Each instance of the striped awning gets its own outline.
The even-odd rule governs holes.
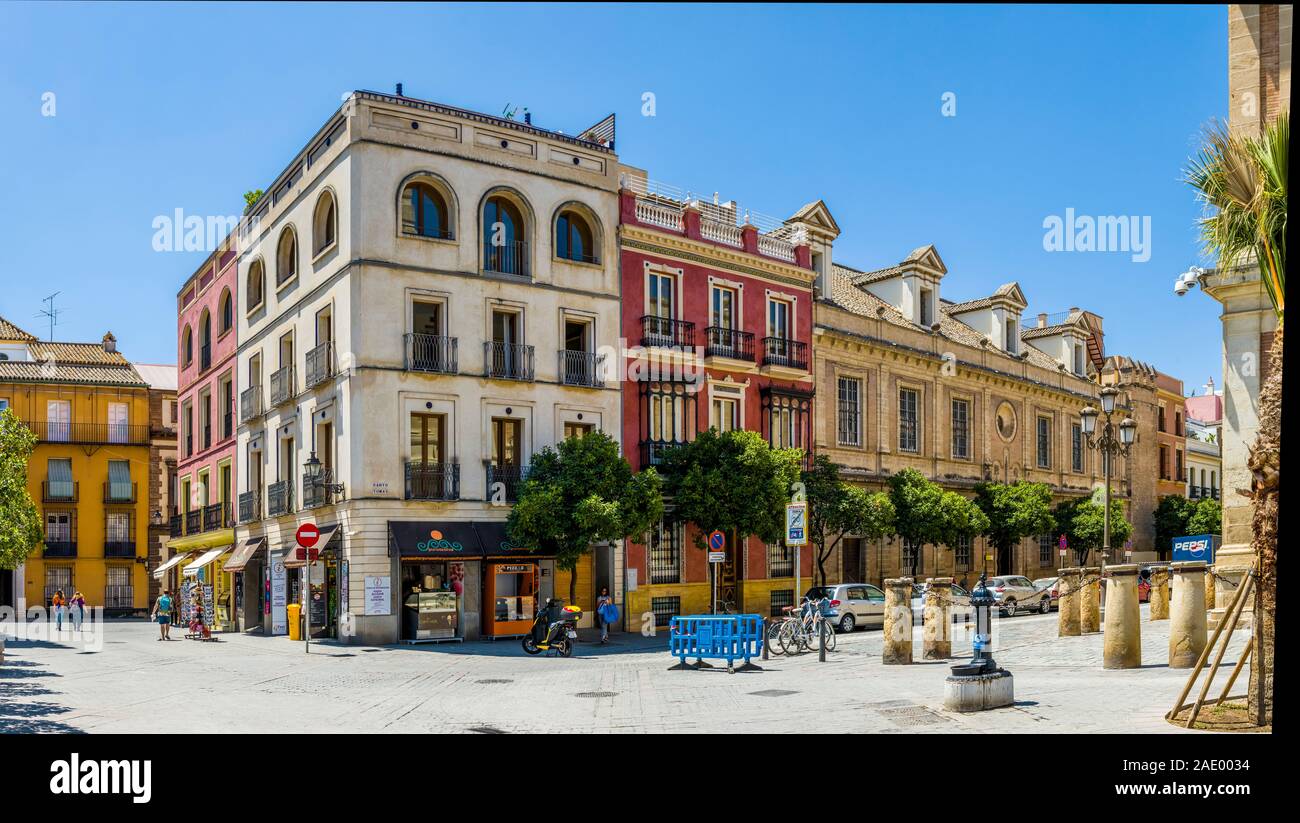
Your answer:
[[[185,552],[174,555],[153,571],[153,575],[155,579],[159,579],[168,571],[180,563],[192,558],[195,554],[192,552]]]
[[[228,550],[230,546],[224,546],[218,548],[209,550],[192,563],[186,566],[183,570],[183,575],[187,577],[197,576],[198,572]]]
[[[115,500],[129,500],[132,496],[132,485],[129,461],[109,460],[108,465],[108,475],[111,497]]]
[[[255,537],[244,541],[235,549],[230,559],[222,569],[226,572],[242,572],[249,562],[265,544],[265,537]]]

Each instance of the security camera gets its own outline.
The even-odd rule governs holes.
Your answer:
[[[1190,287],[1183,276],[1176,278],[1174,290],[1177,295],[1181,296],[1187,293]]]

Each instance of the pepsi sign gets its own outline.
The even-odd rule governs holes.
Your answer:
[[[1181,562],[1203,561],[1210,564],[1214,563],[1214,557],[1216,545],[1218,539],[1216,535],[1205,534],[1201,535],[1177,537],[1173,539],[1172,548],[1172,562]]]

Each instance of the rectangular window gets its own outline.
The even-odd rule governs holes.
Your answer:
[[[933,291],[929,289],[921,289],[919,293],[919,322],[921,326],[929,328],[933,322],[932,307]]]
[[[738,403],[735,398],[716,397],[712,400],[711,425],[721,432],[733,431],[738,428]]]
[[[770,591],[770,616],[775,618],[784,617],[787,608],[794,606],[794,593],[793,589],[781,589]]]
[[[48,459],[47,467],[48,494],[51,499],[73,499],[75,488],[74,484],[71,459]]]
[[[768,564],[768,578],[785,578],[794,576],[794,550],[781,543],[767,544]]]
[[[521,437],[522,421],[517,419],[501,418],[494,418],[492,422],[493,432],[493,464],[498,467],[510,466],[515,467],[521,465]]]
[[[952,455],[957,458],[970,458],[969,439],[969,402],[964,400],[953,400],[951,405],[952,423]]]
[[[1005,322],[1005,349],[1008,353],[1013,355],[1018,353],[1018,345],[1017,322],[1013,319],[1007,319]]]
[[[440,464],[445,462],[444,445],[446,441],[446,416],[439,414],[411,413],[410,418],[410,458],[412,463],[425,465],[430,464]]]
[[[1053,539],[1051,534],[1043,534],[1038,537],[1038,551],[1040,567],[1051,567],[1053,564],[1052,554],[1053,546]]]
[[[109,499],[115,501],[126,501],[133,500],[134,496],[129,461],[108,460]]]
[[[731,331],[737,327],[736,306],[736,292],[732,289],[715,285],[712,289],[710,312],[710,326]]]
[[[651,611],[654,616],[656,627],[668,627],[672,617],[679,615],[681,611],[680,596],[669,596],[667,597],[652,597],[651,602]]]
[[[1072,469],[1076,472],[1084,472],[1083,457],[1083,442],[1081,426],[1078,424],[1073,424],[1071,428]]]
[[[65,599],[72,596],[73,570],[68,566],[47,566],[45,570],[45,596],[46,606],[50,607],[55,592],[62,591]]]
[[[861,398],[862,392],[862,380],[842,377],[838,381],[838,398],[837,441],[839,445],[850,446],[861,446],[862,440],[861,424],[862,420]]]
[[[66,544],[72,542],[72,517],[71,512],[47,511],[45,515],[45,540],[47,547],[51,544]]]
[[[922,572],[923,552],[923,544],[906,538],[902,538],[901,569],[902,573],[908,575],[918,574]]]
[[[798,448],[802,446],[801,431],[802,413],[799,408],[797,399],[779,395],[772,395],[770,399],[769,420],[769,443],[774,448]]]
[[[106,513],[106,541],[112,543],[126,543],[131,541],[130,512],[111,512]]]
[[[1051,468],[1051,419],[1040,416],[1037,420],[1037,464],[1039,468]]]
[[[681,549],[684,528],[681,523],[661,522],[651,529],[649,552],[649,575],[651,584],[666,584],[679,583],[681,579]]]
[[[648,274],[647,293],[647,314],[667,320],[675,317],[674,278],[670,274]]]
[[[783,300],[769,299],[768,306],[768,336],[784,341],[791,339],[791,327],[792,307],[790,303]]]
[[[48,400],[47,407],[46,440],[54,442],[68,442],[71,438],[71,408],[70,401],[64,400]]]
[[[119,444],[127,443],[129,430],[129,408],[127,403],[111,402],[107,406],[108,422],[108,439],[110,443]]]
[[[565,422],[564,427],[564,439],[580,438],[592,432],[594,427],[593,424],[587,424],[572,422]]]
[[[959,537],[954,547],[954,563],[959,568],[966,569],[970,569],[972,563],[973,547],[973,538],[968,536]]]
[[[899,447],[900,451],[919,452],[919,432],[917,412],[918,406],[918,392],[911,389],[901,389],[899,393]]]
[[[6,398],[0,398],[0,413],[2,413],[10,407],[10,401]]]

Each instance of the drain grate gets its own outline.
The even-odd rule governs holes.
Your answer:
[[[781,697],[796,694],[799,692],[794,690],[770,689],[751,692],[749,694],[754,696],[775,697]]]
[[[617,696],[619,693],[615,692],[599,691],[595,691],[591,692],[582,692],[574,694],[576,697],[589,698],[608,698]]]
[[[478,684],[508,684],[515,682],[511,679],[482,679],[475,682]]]
[[[470,727],[467,731],[483,734],[505,734],[508,732],[489,726],[477,726],[475,727]]]

